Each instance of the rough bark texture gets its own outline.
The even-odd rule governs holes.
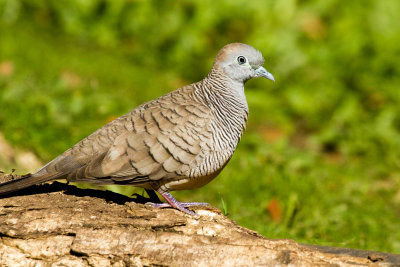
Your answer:
[[[215,209],[199,207],[194,210],[201,215],[193,217],[173,209],[156,209],[143,204],[145,200],[138,196],[134,199],[106,191],[82,189],[59,183],[37,186],[0,199],[0,266],[286,266],[400,266],[400,255],[349,249],[305,245],[299,244],[292,240],[270,240],[252,231],[239,226]]]

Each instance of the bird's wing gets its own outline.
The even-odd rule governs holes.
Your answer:
[[[212,140],[212,134],[209,127],[211,118],[211,111],[205,106],[198,103],[186,102],[182,104],[158,105],[142,109],[129,119],[133,129],[129,130],[125,128],[121,130],[109,150],[99,155],[71,175],[71,180],[80,181],[99,182],[125,184],[138,184],[161,179],[166,179],[185,176],[189,173],[191,163],[205,150],[209,149],[210,140]]]

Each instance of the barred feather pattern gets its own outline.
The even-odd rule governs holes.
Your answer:
[[[199,88],[195,91],[198,95],[199,99],[212,110],[213,118],[210,122],[210,127],[212,135],[210,142],[212,148],[208,153],[204,162],[199,164],[199,168],[193,168],[190,175],[192,177],[200,175],[207,175],[218,170],[224,166],[233,154],[246,126],[248,114],[248,106],[244,94],[237,93],[243,90],[243,85],[237,85],[220,75],[212,73],[199,84]],[[239,90],[231,90],[236,87]]]
[[[40,172],[63,172],[69,181],[82,181],[103,184],[130,184],[152,189],[158,188],[162,186],[167,190],[177,190],[202,186],[215,177],[230,159],[238,143],[245,128],[248,114],[248,107],[245,97],[239,93],[243,85],[237,85],[217,73],[211,73],[203,81],[184,87],[140,106],[123,116],[105,126],[83,140],[47,165]],[[231,90],[236,86],[238,90]]]

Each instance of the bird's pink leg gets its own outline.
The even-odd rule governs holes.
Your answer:
[[[150,204],[154,207],[161,208],[165,208],[172,207],[177,209],[185,213],[192,215],[197,215],[197,214],[187,209],[186,208],[186,207],[197,206],[202,206],[209,205],[208,203],[202,202],[180,202],[175,199],[168,191],[163,191],[159,189],[159,190],[156,191],[159,192],[167,202],[168,203],[155,203],[149,202],[145,204]],[[153,194],[156,195],[153,193],[146,192],[148,193],[150,197],[154,197]]]

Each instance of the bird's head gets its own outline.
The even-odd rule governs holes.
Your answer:
[[[257,50],[250,46],[246,44],[238,43],[232,43],[225,46],[221,49],[217,55],[213,66],[213,70],[224,73],[228,77],[236,81],[244,83],[250,79],[256,77],[264,77],[270,80],[275,81],[273,75],[266,70],[262,65],[264,64],[264,60],[261,53]]]

